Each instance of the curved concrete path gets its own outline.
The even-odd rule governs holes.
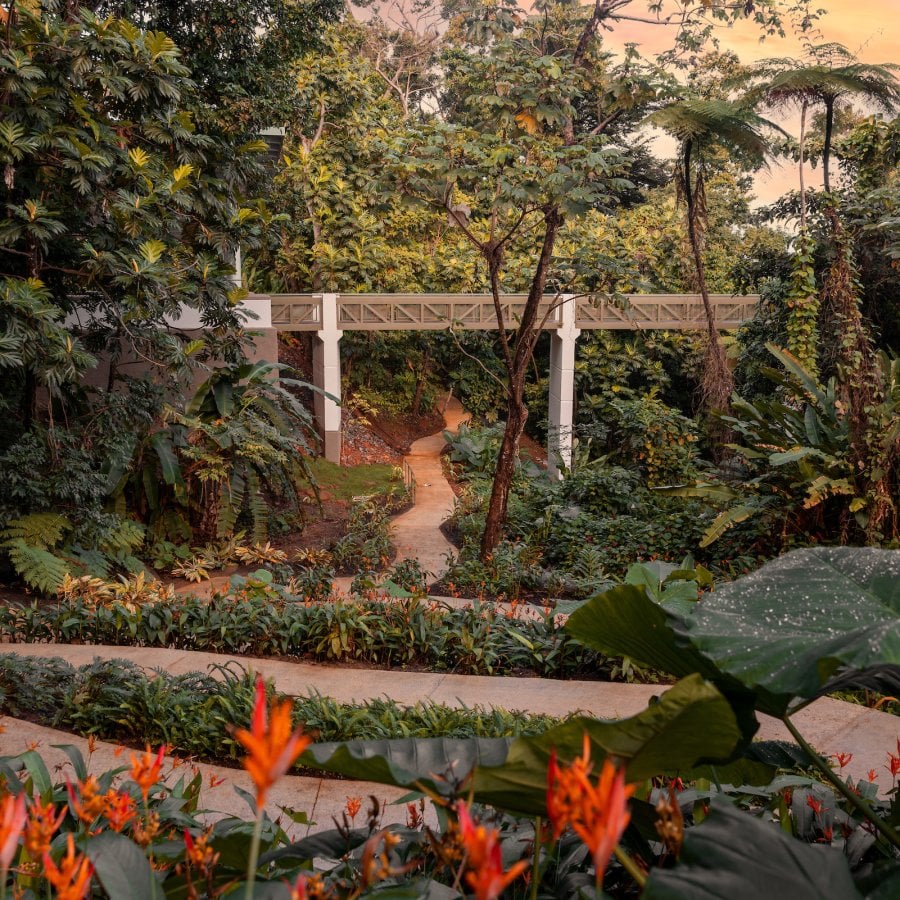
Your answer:
[[[382,812],[382,824],[406,824],[406,802],[399,802],[410,793],[407,789],[372,783],[311,776],[289,775],[281,778],[269,791],[266,809],[271,818],[278,821],[292,839],[298,840],[312,833],[334,829],[350,797],[361,798],[362,809],[355,822],[358,828],[364,826],[371,795],[378,799]],[[95,741],[92,750],[86,738],[5,716],[1,720],[5,730],[0,735],[0,756],[17,756],[29,750],[37,750],[56,781],[77,780],[71,762],[61,747],[72,744],[79,749],[87,762],[89,773],[96,775],[130,765],[130,750],[106,741]],[[199,771],[203,780],[199,800],[200,820],[210,823],[231,816],[249,819],[252,813],[247,803],[236,791],[236,786],[253,795],[255,789],[249,774],[242,769],[195,762],[167,754],[163,770],[163,782],[173,787],[181,777],[193,778]],[[284,809],[306,812],[310,825],[298,824],[279,812]],[[431,802],[426,802],[425,822],[433,828],[437,826],[437,817]]]
[[[440,431],[413,442],[404,460],[410,467],[415,478],[415,502],[412,508],[393,519],[391,525],[392,541],[397,552],[396,562],[416,558],[429,576],[429,582],[438,580],[446,569],[448,554],[455,556],[456,549],[439,528],[453,511],[456,497],[443,474],[441,456],[446,442],[443,435],[444,431],[456,432],[460,424],[471,418],[458,401],[451,396],[447,399],[443,413],[445,425]],[[228,588],[230,576],[213,576],[207,581],[179,587],[177,592],[208,596],[214,591]],[[339,576],[334,579],[333,591],[348,596],[354,576]]]
[[[173,674],[206,671],[221,678],[220,666],[234,663],[272,679],[280,693],[303,697],[314,691],[342,703],[361,702],[387,696],[405,707],[426,701],[457,707],[490,707],[559,716],[580,712],[598,718],[623,718],[644,710],[653,696],[664,692],[668,686],[601,682],[366,669],[152,648],[51,644],[6,644],[1,650],[23,656],[59,656],[74,665],[90,664],[96,658],[123,658],[149,669],[160,668]],[[794,723],[806,739],[822,754],[853,753],[844,773],[856,779],[865,779],[868,771],[874,768],[882,795],[894,786],[884,766],[888,750],[893,752],[900,737],[900,717],[831,698],[819,699],[792,717]],[[781,722],[760,714],[759,739],[793,740]],[[0,735],[0,752],[6,744]]]
[[[443,434],[444,430],[455,432],[469,417],[456,398],[450,397],[443,412],[446,427],[439,432],[413,442],[405,461],[410,466],[416,481],[415,504],[411,509],[395,518],[392,523],[392,534],[398,562],[407,559],[417,559],[425,571],[435,580],[445,572],[448,555],[455,555],[456,549],[441,532],[440,525],[454,510],[455,496],[442,471],[441,454],[446,443]]]

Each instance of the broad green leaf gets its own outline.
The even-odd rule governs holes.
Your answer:
[[[107,831],[86,840],[84,849],[93,864],[96,876],[110,900],[162,900],[164,893],[143,850],[122,834]]]
[[[608,655],[625,656],[676,677],[682,677],[697,673],[715,684],[720,691],[727,696],[738,718],[745,741],[749,741],[759,728],[753,712],[753,698],[751,692],[736,679],[723,672],[712,662],[701,654],[680,634],[686,627],[682,604],[662,604],[653,600],[644,588],[633,585],[620,585],[594,597],[570,616],[564,628],[577,641]]]
[[[520,738],[514,741],[502,765],[481,765],[476,769],[472,783],[476,800],[510,811],[527,815],[546,814],[547,765],[554,747],[561,761],[569,761],[581,753],[585,732],[590,739],[593,759],[599,761],[609,755],[625,762],[628,781],[640,782],[662,773],[690,770],[703,763],[724,761],[730,758],[741,739],[741,732],[730,704],[716,688],[696,674],[678,682],[645,710],[632,717],[616,721],[575,718],[536,737]]]
[[[698,673],[711,680],[716,680],[720,674],[719,669],[690,647],[687,641],[678,638],[672,626],[682,618],[670,610],[665,609],[649,597],[644,587],[635,585],[620,585],[592,598],[571,615],[564,627],[571,636],[584,645],[610,655],[622,655],[677,677]]]
[[[830,678],[843,668],[860,671],[875,667],[900,665],[900,552],[870,548],[820,547],[793,551],[705,597],[692,616],[674,623],[675,631],[690,640],[695,652],[757,693],[759,709],[779,716],[795,698],[814,698],[823,692]]]
[[[477,764],[499,765],[505,760],[512,739],[504,738],[407,738],[403,739],[317,743],[309,748],[300,759],[300,764],[341,774],[354,778],[412,788],[421,785],[429,790],[443,794],[452,793],[449,779],[459,781],[466,777]]]
[[[698,827],[687,829],[679,863],[670,869],[654,868],[641,895],[642,900],[741,900],[760,897],[788,897],[792,900],[857,900],[862,896],[856,889],[845,858],[840,851],[823,845],[811,845],[783,833],[776,824],[765,823],[748,813],[739,811],[726,802],[714,804],[707,818]]]
[[[53,782],[45,763],[40,755],[35,750],[29,750],[19,757],[32,779],[35,792],[39,795],[42,802],[46,803],[52,799],[53,791]]]
[[[69,759],[73,767],[74,774],[78,780],[82,781],[86,779],[88,775],[88,771],[86,763],[80,749],[74,745],[68,744],[50,745],[55,749],[62,750]]]
[[[155,450],[160,463],[164,481],[170,485],[183,483],[183,478],[179,462],[168,433],[164,431],[158,431],[150,437],[150,444]]]

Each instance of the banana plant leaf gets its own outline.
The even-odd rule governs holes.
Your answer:
[[[577,717],[536,737],[513,739],[407,739],[314,744],[300,759],[301,764],[365,780],[431,791],[450,797],[459,789],[474,790],[474,799],[509,811],[532,815],[545,813],[546,772],[551,750],[555,747],[561,760],[570,760],[581,753],[585,732],[590,738],[593,758],[600,761],[609,753],[626,763],[628,780],[642,781],[660,773],[690,770],[699,764],[729,760],[742,735],[730,705],[714,686],[695,674],[667,690],[657,702],[635,716],[613,722]]]
[[[847,863],[841,851],[821,845],[811,845],[783,833],[776,824],[768,824],[735,808],[726,802],[714,803],[708,817],[698,826],[687,830],[678,864],[670,869],[654,868],[641,897],[645,900],[738,900],[761,897],[789,897],[793,900],[859,900],[862,896],[855,886]]]
[[[797,698],[812,699],[833,688],[833,676],[850,683],[848,673],[859,673],[853,682],[858,687],[868,669],[878,681],[900,664],[900,552],[870,548],[820,547],[792,551],[740,579],[720,587],[703,599],[692,616],[673,621],[672,629],[691,644],[695,654],[757,693],[757,709],[781,716]]]

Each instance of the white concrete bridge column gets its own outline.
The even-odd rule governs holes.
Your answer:
[[[321,389],[314,394],[314,411],[322,440],[325,458],[339,464],[341,459],[341,379],[339,343],[343,335],[337,324],[337,294],[323,294],[321,329],[316,332],[317,339],[313,344],[313,380],[316,387]]]
[[[572,459],[572,437],[574,414],[574,376],[576,344],[580,331],[576,326],[576,304],[573,296],[562,296],[558,312],[559,328],[551,332],[549,392],[548,467],[550,474],[561,478],[561,466],[570,467]]]

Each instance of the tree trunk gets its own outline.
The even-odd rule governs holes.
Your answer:
[[[500,450],[498,456],[480,549],[481,560],[485,561],[502,538],[507,515],[510,489],[512,485],[520,440],[527,420],[528,412],[524,404],[524,389],[529,363],[532,357],[536,337],[534,332],[549,273],[555,242],[563,220],[558,208],[554,206],[544,212],[545,230],[541,251],[517,332],[512,354],[504,344],[504,360],[507,371],[508,383],[507,418]],[[503,325],[497,278],[499,259],[489,260],[493,293],[499,325]]]
[[[805,234],[807,225],[807,211],[806,198],[805,175],[804,171],[805,157],[806,119],[808,103],[805,99],[801,105],[799,150],[800,223],[801,233]]]
[[[511,391],[507,405],[507,417],[502,441],[496,464],[492,487],[481,541],[480,552],[482,561],[486,561],[502,538],[507,515],[509,496],[515,471],[520,439],[523,433],[528,414],[523,402],[524,386],[524,378],[520,378],[517,386]]]
[[[823,164],[823,187],[826,192],[830,192],[830,159],[834,120],[834,98],[827,98],[825,101],[826,113],[822,160]]]
[[[683,176],[689,240],[695,265],[698,286],[701,296],[707,321],[708,343],[705,356],[702,389],[703,403],[708,411],[726,409],[733,389],[733,380],[719,336],[705,278],[705,267],[696,226],[696,193],[692,184],[691,167],[692,146],[690,141],[686,141],[684,149],[683,163],[684,169]]]

